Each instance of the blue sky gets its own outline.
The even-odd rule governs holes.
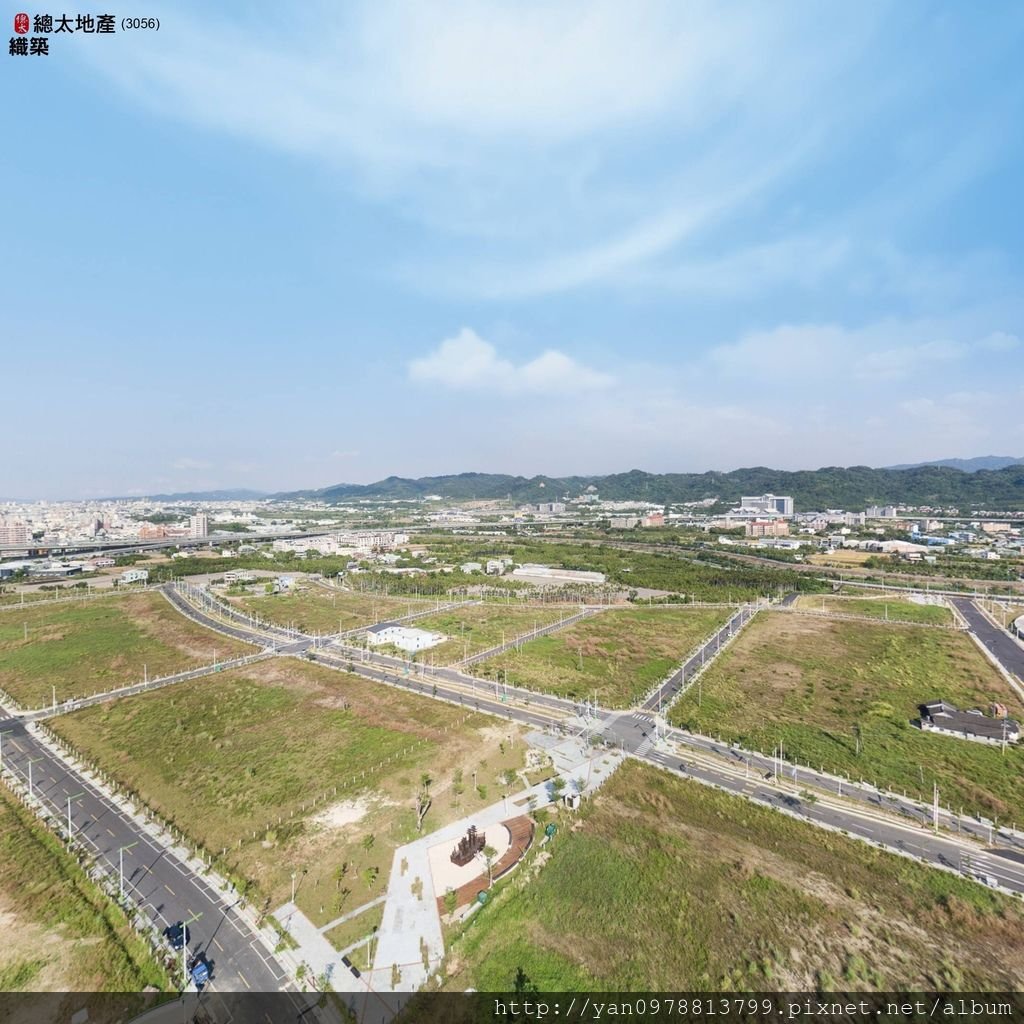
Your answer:
[[[52,38],[50,56],[2,60],[0,188],[6,198],[0,260],[2,391],[7,440],[0,463],[0,497],[74,497],[232,486],[278,489],[469,470],[556,474],[896,463],[957,455],[1024,454],[1024,203],[1021,198],[1024,6],[943,4],[461,3],[306,5],[284,16],[277,5],[248,4],[245,14],[211,14],[201,5],[159,3],[112,13],[160,16],[160,32]]]

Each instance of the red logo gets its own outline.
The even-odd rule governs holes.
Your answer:
[[[19,13],[14,16],[14,33],[22,35],[29,33],[30,23],[29,15],[26,13]]]

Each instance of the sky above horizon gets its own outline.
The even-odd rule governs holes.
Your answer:
[[[113,14],[160,17],[161,30],[51,36],[49,57],[4,57],[0,186],[6,198],[0,257],[0,380],[6,436],[0,467],[0,499],[91,497],[235,487],[280,490],[473,470],[548,475],[899,463],[991,453],[1024,456],[1024,202],[1021,198],[1024,8],[1020,3],[706,4],[697,2],[311,3],[289,12],[258,2],[233,15],[161,0]]]

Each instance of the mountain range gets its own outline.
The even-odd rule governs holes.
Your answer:
[[[472,472],[415,478],[393,476],[368,484],[341,483],[320,489],[270,493],[244,489],[153,495],[152,500],[167,501],[305,499],[336,503],[362,499],[416,500],[435,495],[451,500],[511,500],[517,502],[542,502],[577,496],[591,486],[606,500],[646,500],[660,504],[717,498],[725,504],[736,503],[742,495],[769,493],[791,495],[798,509],[844,508],[855,511],[874,504],[907,504],[1008,510],[1024,507],[1024,460],[1007,457],[987,456],[973,459],[952,459],[914,465],[873,468],[865,466],[820,468],[813,470],[785,471],[762,467],[741,468],[730,472],[678,473],[651,473],[639,470],[603,475],[554,477],[542,475],[530,477]]]
[[[857,510],[873,504],[905,504],[985,508],[1024,508],[1024,464],[1012,464],[999,469],[968,472],[946,466],[925,465],[902,469],[877,469],[865,466],[820,468],[815,470],[784,471],[761,467],[745,468],[725,473],[655,474],[639,470],[607,475],[559,477],[472,473],[411,479],[393,476],[371,484],[340,484],[318,490],[277,494],[276,498],[307,498],[332,503],[366,498],[385,499],[417,499],[432,495],[455,500],[509,499],[520,502],[555,501],[567,495],[574,497],[592,485],[605,500],[648,500],[655,503],[696,501],[714,497],[731,504],[744,495],[767,493],[791,495],[797,507],[805,509],[843,508]]]
[[[903,470],[931,466],[946,467],[970,473],[976,472],[980,470],[995,470],[1017,465],[1024,465],[1024,458],[1017,458],[1009,456],[997,456],[989,455],[985,456],[964,459],[960,458],[953,458],[921,463],[893,465],[885,468],[896,470]]]

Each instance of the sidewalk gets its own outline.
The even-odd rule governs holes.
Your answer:
[[[532,796],[538,809],[552,803],[553,794],[550,780],[500,801],[400,848],[395,852],[373,967],[364,976],[375,991],[413,991],[422,986],[432,972],[438,968],[444,956],[444,944],[437,898],[429,865],[428,850],[438,844],[457,841],[472,824],[481,830],[527,811]],[[601,750],[585,756],[578,741],[567,740],[557,744],[559,771],[569,793],[574,791],[574,780],[583,780],[583,794],[595,792],[623,761],[619,752]],[[571,743],[580,749],[574,759],[568,756]]]

